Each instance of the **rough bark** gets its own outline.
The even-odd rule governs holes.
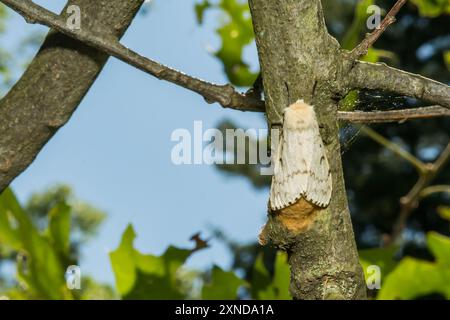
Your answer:
[[[255,97],[237,94],[228,86],[217,86],[180,73],[141,56],[122,46],[118,41],[144,0],[121,1],[117,0],[73,0],[68,3],[81,6],[83,15],[82,32],[67,30],[60,20],[29,0],[0,0],[27,18],[27,22],[37,22],[56,28],[67,36],[51,31],[43,46],[22,78],[0,103],[0,192],[31,163],[40,150],[59,128],[66,123],[94,81],[107,60],[108,55],[112,55],[159,78],[172,82],[201,94],[209,101],[216,101],[228,107],[237,105],[239,110],[267,111],[269,127],[282,127],[282,110],[300,98],[315,106],[331,165],[333,180],[333,197],[328,209],[320,210],[303,201],[290,208],[284,220],[270,213],[266,235],[273,243],[289,252],[291,268],[291,292],[295,299],[356,299],[365,297],[365,284],[355,245],[345,191],[339,146],[337,121],[340,116],[352,121],[389,121],[401,119],[399,112],[382,114],[376,113],[361,115],[354,113],[338,113],[336,102],[351,89],[366,88],[386,90],[423,99],[450,109],[450,87],[432,80],[379,64],[361,63],[352,52],[343,51],[326,30],[320,0],[249,0],[264,82],[265,101],[254,101]],[[437,106],[409,112],[408,117],[446,116],[448,112]],[[286,221],[292,222],[293,216],[301,216],[301,233],[289,231]],[[297,215],[295,210],[302,210],[301,214]]]
[[[450,108],[450,90],[448,85],[429,79],[419,75],[410,73],[390,67],[383,63],[378,63],[374,64],[365,62],[357,61],[351,70],[348,78],[352,84],[352,88],[363,89],[379,89],[394,92],[401,95],[409,96],[424,100],[429,102],[438,104],[445,107]]]
[[[0,101],[0,192],[34,160],[39,151],[56,132],[62,126],[66,123],[89,89],[106,63],[108,56],[78,41],[56,32],[50,31],[42,47],[22,77],[4,98]],[[82,26],[103,34],[116,38],[120,38],[128,27],[144,0],[132,0],[128,1],[116,0],[71,0],[68,5],[78,5],[82,10]]]
[[[164,65],[158,62],[142,56],[121,44],[117,37],[112,37],[108,34],[102,33],[96,30],[92,30],[84,24],[81,29],[73,29],[68,25],[65,17],[56,14],[28,0],[0,0],[2,2],[17,12],[30,21],[44,25],[64,34],[106,54],[106,55],[115,57],[159,79],[168,81],[202,95],[208,103],[218,102],[225,108],[230,108],[242,111],[264,111],[264,102],[259,97],[249,94],[243,94],[236,91],[230,84],[222,85],[215,84],[189,75]]]
[[[343,58],[343,54],[337,41],[328,34],[324,21],[320,0],[279,0],[275,1],[259,0],[249,0],[264,84],[268,121],[270,128],[281,127],[283,109],[298,99],[302,99],[315,107],[321,129],[322,138],[326,145],[332,173],[333,185],[333,193],[330,205],[316,214],[310,216],[312,220],[307,229],[299,233],[295,233],[288,229],[278,215],[269,212],[269,220],[265,229],[267,238],[275,245],[288,251],[291,270],[291,294],[296,299],[363,299],[366,295],[364,277],[359,262],[345,191],[338,135],[336,92],[341,91],[343,69],[351,67]]]
[[[251,90],[245,94],[238,93],[231,85],[217,85],[183,73],[142,56],[120,44],[119,37],[126,28],[142,1],[134,1],[117,6],[115,2],[109,3],[116,6],[103,6],[103,2],[89,3],[85,1],[75,1],[68,3],[80,5],[84,16],[81,30],[73,30],[67,24],[65,19],[28,0],[0,0],[0,1],[23,16],[30,23],[38,23],[49,26],[71,38],[72,40],[54,32],[48,38],[37,57],[21,80],[0,104],[0,116],[8,115],[0,119],[0,143],[7,143],[4,147],[0,147],[0,191],[4,188],[29,165],[56,130],[66,122],[75,108],[91,85],[109,54],[162,80],[166,80],[202,95],[208,103],[219,102],[223,107],[246,111],[265,111],[265,102]],[[340,81],[334,78],[328,84],[336,87],[334,91],[336,99],[344,95],[352,88],[366,87],[388,90],[402,94],[409,94],[412,86],[411,95],[442,105],[450,109],[450,87],[429,79],[378,64],[365,64],[355,60],[355,51],[345,52],[331,60],[330,77],[336,70],[336,76],[340,76]],[[413,111],[399,110],[395,115],[391,113],[361,114],[357,112],[338,112],[338,117],[347,121],[377,122],[441,116],[448,116],[448,112],[437,108],[418,108]],[[312,84],[316,89],[319,82],[323,84],[322,78]],[[368,43],[377,38],[372,36],[364,40]],[[280,117],[270,116],[271,121],[279,121]],[[324,72],[317,70],[316,75],[326,76]],[[34,85],[36,77],[39,76],[39,85]],[[54,108],[55,102],[61,104],[61,108]],[[56,95],[53,99],[51,90],[55,90]],[[32,98],[37,98],[36,103],[31,103]],[[24,89],[24,97],[19,93]],[[50,66],[52,70],[44,72]]]

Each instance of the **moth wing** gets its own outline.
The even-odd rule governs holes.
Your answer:
[[[311,106],[301,100],[285,109],[283,129],[275,159],[274,175],[272,179],[272,183],[270,197],[270,205],[272,210],[280,210],[293,204],[302,197],[311,202],[319,206],[324,207],[328,205],[331,198],[332,186],[330,170],[325,148],[323,144],[314,110]]]
[[[280,210],[293,204],[301,198],[307,192],[308,180],[310,177],[309,169],[311,165],[312,151],[314,141],[313,132],[307,128],[289,125],[291,120],[287,114],[285,118],[285,123],[279,144],[279,146],[275,161],[274,174],[272,181],[270,196],[270,205],[272,210]]]
[[[316,205],[322,207],[328,206],[331,198],[332,188],[332,182],[330,168],[326,151],[321,138],[318,126],[313,130],[318,132],[312,136],[314,140],[312,153],[311,164],[309,172],[308,182],[305,194],[305,198]]]
[[[274,170],[274,174],[272,178],[270,194],[270,206],[272,210],[278,210],[282,205],[283,199],[282,201],[284,191],[283,184],[283,168],[281,156],[283,148],[283,133],[281,133],[279,139],[277,147],[274,156],[273,154]]]

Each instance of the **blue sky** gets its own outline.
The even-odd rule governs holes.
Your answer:
[[[208,105],[200,96],[169,83],[160,81],[117,60],[112,58],[71,119],[44,148],[35,161],[12,185],[21,200],[25,201],[32,192],[42,190],[57,183],[67,183],[73,187],[78,197],[106,211],[109,215],[98,235],[83,251],[82,272],[102,281],[114,282],[107,253],[116,247],[127,224],[132,223],[138,235],[136,246],[141,251],[156,254],[163,252],[168,245],[192,246],[188,239],[193,233],[201,231],[208,237],[212,225],[219,227],[237,241],[254,241],[265,218],[268,190],[257,191],[244,179],[227,177],[210,165],[174,166],[171,161],[171,150],[175,143],[170,140],[171,133],[178,128],[193,130],[194,121],[201,120],[205,129],[215,127],[223,118],[231,119],[244,128],[266,128],[263,117],[259,114],[245,113],[222,109],[218,104]],[[121,42],[139,53],[190,74],[218,83],[227,82],[221,65],[206,49],[219,47],[219,40],[214,32],[220,18],[217,12],[207,16],[206,25],[200,28],[195,22],[194,0],[155,0],[146,16],[140,13]],[[216,264],[228,269],[231,259],[224,245],[212,240],[212,248],[199,252],[190,259],[189,266],[203,268]],[[20,40],[31,33],[45,28],[26,24],[17,14],[12,13],[8,25],[9,31],[0,43],[3,48],[12,51],[18,47]],[[36,2],[58,12],[66,1],[41,1]],[[246,54],[252,62],[258,61],[253,47]]]

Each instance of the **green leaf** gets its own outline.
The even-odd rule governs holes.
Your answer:
[[[364,0],[357,3],[354,14],[354,18],[350,27],[344,36],[342,42],[342,46],[344,49],[351,50],[357,46],[363,39],[363,34],[367,31],[366,22],[369,15],[367,12],[368,7],[375,4],[375,0]],[[395,56],[392,52],[373,48],[369,48],[368,52],[361,60],[374,63],[379,61],[381,57],[382,58],[393,60]]]
[[[275,261],[274,274],[273,278],[272,278],[264,265],[262,254],[258,256],[254,266],[251,285],[253,299],[266,300],[288,300],[292,299],[289,293],[290,277],[290,268],[287,262],[287,254],[278,251]]]
[[[216,30],[222,41],[221,48],[214,54],[223,63],[225,72],[232,84],[239,86],[251,86],[257,78],[258,73],[251,72],[248,64],[243,61],[243,56],[244,50],[254,39],[254,35],[250,12],[247,1],[237,0],[222,0],[217,4],[212,5],[206,1],[200,4],[197,4],[195,8],[198,20],[201,24],[206,9],[215,8],[221,10],[224,14],[226,18],[225,22]]]
[[[3,197],[0,197],[0,244],[5,245],[17,251],[22,249],[22,244],[21,240],[20,235],[17,231],[18,227],[18,222],[10,210],[8,209],[6,201],[7,194],[6,193],[10,191],[7,189],[4,193]]]
[[[136,235],[132,226],[130,225],[123,234],[121,243],[117,249],[109,254],[116,281],[116,286],[120,296],[124,299],[181,299],[185,298],[184,294],[178,285],[177,273],[193,251],[191,250],[169,247],[162,256],[149,255],[145,255],[134,249],[133,245]]]
[[[377,49],[371,48],[369,48],[368,52],[361,60],[368,62],[374,63],[378,62],[382,58],[386,59],[387,60],[394,60],[396,57],[396,55],[390,51]]]
[[[446,0],[411,0],[411,2],[415,4],[418,8],[419,10],[419,15],[427,17],[431,17],[431,18],[446,14],[450,14],[450,1]]]
[[[445,51],[444,54],[444,61],[446,65],[448,70],[450,71],[450,51]]]
[[[344,49],[351,50],[358,44],[361,39],[362,34],[366,28],[366,21],[369,15],[367,12],[368,7],[374,4],[374,0],[362,0],[357,3],[354,14],[354,18],[350,27],[346,33],[343,39],[341,44]]]
[[[211,7],[211,5],[208,0],[205,0],[201,3],[199,3],[195,5],[195,8],[196,16],[198,24],[202,24],[203,22],[204,15],[205,11]]]
[[[232,300],[237,298],[238,289],[242,286],[246,284],[245,280],[237,277],[235,273],[231,271],[229,272],[224,271],[220,268],[218,266],[214,266],[212,270],[211,281],[210,283],[203,286],[202,293],[202,298],[210,300]]]
[[[450,299],[450,238],[432,232],[427,235],[427,243],[430,250],[436,258],[436,262],[431,262],[409,257],[404,258],[391,273],[387,275],[377,298],[380,299],[411,299],[430,294],[437,293],[444,295],[448,299]]]
[[[439,207],[438,207],[437,211],[441,218],[445,219],[450,221],[450,207],[446,207],[443,206]]]
[[[4,30],[4,21],[7,16],[7,12],[6,7],[3,3],[0,3],[0,32],[3,32]]]
[[[450,238],[439,234],[434,232],[430,232],[427,238],[428,242],[428,246],[430,250],[436,258],[438,264],[444,266],[448,266],[450,269]]]
[[[48,189],[43,192],[39,192],[33,193],[27,202],[24,208],[34,221],[36,221],[41,224],[47,225],[49,212],[55,207],[63,203],[70,205],[72,218],[71,225],[72,230],[79,232],[79,241],[84,242],[94,235],[99,226],[105,218],[106,214],[88,203],[81,201],[76,198],[72,189],[70,186],[62,184],[57,184]]]
[[[130,224],[127,228],[122,236],[122,240],[119,246],[115,251],[110,253],[110,259],[115,277],[117,289],[120,295],[125,295],[131,290],[135,283],[136,279],[136,274],[134,262],[134,257],[133,242],[136,236],[134,230]]]
[[[273,282],[273,287],[276,294],[276,299],[283,300],[288,300],[292,299],[289,293],[290,277],[290,269],[289,265],[287,261],[287,254],[278,251],[275,263],[275,272]]]
[[[65,267],[59,258],[58,254],[53,246],[45,236],[40,234],[18,202],[13,192],[8,187],[0,196],[0,218],[8,214],[14,219],[14,228],[10,222],[9,227],[11,227],[9,231],[13,230],[15,234],[14,241],[4,243],[7,245],[11,245],[21,249],[17,265],[18,277],[28,288],[32,296],[39,298],[50,299],[57,299],[70,298],[71,294],[67,290],[64,276],[65,272]]]
[[[411,299],[433,293],[441,293],[450,299],[450,274],[449,270],[437,270],[435,264],[425,261],[421,261],[408,257],[403,259],[395,270],[389,275],[381,289],[377,299],[381,300],[394,299]]]
[[[399,248],[396,246],[391,246],[384,248],[379,248],[360,250],[359,253],[360,262],[363,269],[366,280],[370,274],[368,274],[368,266],[375,265],[379,267],[383,278],[387,276],[395,267],[398,264],[394,257]]]
[[[275,299],[275,295],[273,291],[267,289],[270,285],[272,281],[272,278],[264,264],[263,253],[258,255],[258,256],[253,267],[251,282],[251,292],[254,299],[262,300],[266,299],[271,300]]]
[[[52,209],[49,214],[49,223],[48,232],[50,240],[54,247],[62,256],[67,257],[69,256],[70,244],[70,236],[71,220],[70,207],[65,204],[60,204]]]

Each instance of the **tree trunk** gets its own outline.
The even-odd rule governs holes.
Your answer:
[[[335,39],[328,34],[325,24],[320,0],[249,0],[264,85],[268,124],[270,128],[282,128],[282,110],[300,98],[315,107],[321,131],[321,136],[326,146],[332,174],[333,186],[332,200],[326,209],[312,208],[306,216],[304,212],[305,203],[292,207],[290,213],[300,217],[302,225],[307,226],[300,231],[293,229],[280,214],[269,213],[269,220],[264,231],[268,240],[276,246],[288,251],[291,270],[291,281],[290,290],[294,299],[364,299],[366,295],[364,276],[359,261],[347,201],[342,169],[337,118],[337,104],[336,93],[344,90],[341,80],[342,70],[346,70],[346,59],[342,59],[344,53]]]

